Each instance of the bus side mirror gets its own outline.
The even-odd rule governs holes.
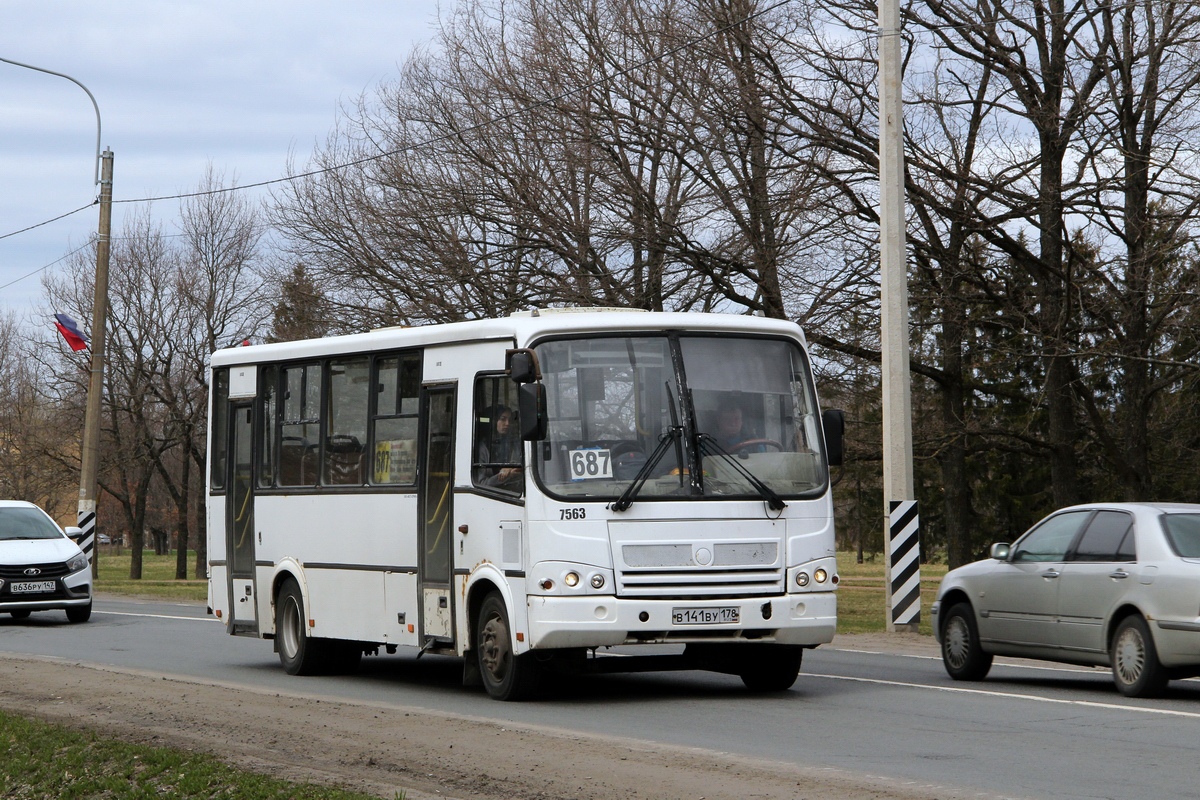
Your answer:
[[[830,466],[839,466],[843,464],[844,450],[844,413],[838,409],[826,409],[822,414],[822,424],[826,447],[827,460]]]
[[[524,383],[518,387],[518,405],[520,417],[520,429],[521,439],[525,441],[540,441],[545,439],[547,435],[547,406],[545,385],[539,383]]]
[[[541,379],[540,371],[535,354],[529,349],[523,348],[506,351],[506,370],[512,380],[519,384],[528,384]]]

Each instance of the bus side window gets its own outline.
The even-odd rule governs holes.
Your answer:
[[[418,411],[421,380],[421,362],[419,353],[408,353],[399,356],[391,355],[377,358],[374,363],[373,384],[375,392],[371,433],[370,448],[364,456],[365,468],[374,485],[413,485],[416,480],[416,460],[418,436]]]
[[[271,488],[276,483],[275,463],[280,454],[277,449],[278,425],[278,389],[279,371],[276,365],[268,365],[263,368],[260,379],[260,411],[258,423],[260,427],[260,445],[258,455],[258,487]]]
[[[328,433],[324,443],[323,483],[327,485],[363,485],[365,481],[364,449],[369,409],[369,384],[370,362],[366,356],[352,359],[335,359],[329,363],[329,407],[325,416],[325,427]]]
[[[224,490],[226,475],[226,460],[227,456],[229,373],[228,369],[214,370],[213,379],[212,421],[213,428],[210,460],[211,464],[210,485],[214,491]]]
[[[317,454],[319,446],[320,420],[321,371],[319,363],[284,368],[283,375],[282,417],[280,428],[280,462],[278,486],[314,486],[317,481]]]
[[[519,436],[519,424],[517,404],[517,385],[504,375],[477,376],[474,400],[474,428],[472,442],[472,481],[477,487],[519,495],[524,489],[523,443]]]

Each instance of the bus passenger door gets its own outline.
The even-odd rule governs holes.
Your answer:
[[[455,386],[426,387],[421,408],[424,435],[418,493],[419,535],[419,580],[421,597],[421,640],[424,648],[441,648],[454,646],[451,531],[453,516],[453,467],[455,411]]]
[[[226,505],[227,556],[229,565],[230,619],[230,633],[236,634],[243,633],[257,635],[258,630],[255,592],[255,538],[253,488],[254,477],[252,455],[253,412],[251,403],[233,403],[231,409],[229,474],[227,484]]]

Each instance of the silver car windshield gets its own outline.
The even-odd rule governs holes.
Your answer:
[[[1171,545],[1179,556],[1186,558],[1195,558],[1200,559],[1200,514],[1166,514],[1163,518],[1164,526]]]
[[[62,533],[52,521],[37,509],[24,507],[0,508],[0,541],[9,540],[51,539],[62,538]]]
[[[764,487],[784,498],[822,492],[827,482],[822,433],[810,373],[801,349],[788,339],[666,334],[656,335],[558,340],[536,346],[548,400],[548,439],[534,445],[536,475],[549,495],[565,498],[616,499],[637,479],[645,481],[636,488],[636,501],[665,497],[762,498]]]

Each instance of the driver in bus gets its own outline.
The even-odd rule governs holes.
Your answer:
[[[519,490],[523,475],[521,466],[491,466],[506,464],[519,464],[522,456],[521,443],[514,434],[512,427],[512,410],[505,406],[497,405],[492,408],[490,414],[491,423],[485,435],[480,438],[476,454],[476,463],[482,465],[476,476],[476,484],[498,487],[510,490]]]
[[[740,447],[743,443],[757,438],[754,434],[745,432],[743,428],[743,411],[740,405],[731,400],[724,400],[718,408],[716,427],[716,432],[713,438],[720,447],[729,453],[746,452],[763,452],[764,448],[759,444]]]

